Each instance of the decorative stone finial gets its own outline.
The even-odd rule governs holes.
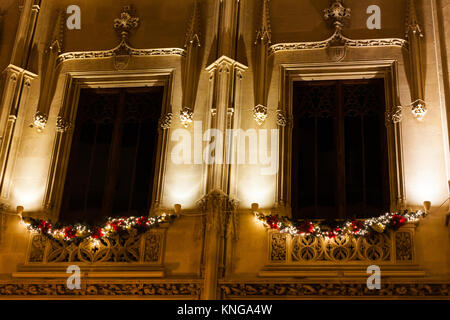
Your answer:
[[[139,25],[139,19],[140,18],[132,16],[134,15],[134,11],[132,7],[133,6],[124,6],[119,18],[114,19],[114,29],[118,32],[120,33],[121,37],[123,40],[127,39],[131,30],[136,29]]]
[[[330,3],[330,7],[324,10],[324,16],[325,20],[332,20],[333,25],[337,31],[341,30],[344,24],[344,20],[350,18],[351,14],[351,9],[347,8],[345,8],[343,4],[343,0],[331,0]]]

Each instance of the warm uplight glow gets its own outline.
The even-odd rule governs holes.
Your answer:
[[[437,165],[435,168],[423,168],[419,171],[415,172],[414,175],[409,177],[409,184],[406,184],[406,192],[408,196],[408,201],[411,205],[420,206],[420,207],[424,204],[424,200],[433,203],[442,203],[446,198],[446,194],[442,194],[440,190],[444,190],[445,185],[441,186],[439,182],[442,181],[442,177],[440,176],[438,171],[436,169]]]
[[[196,207],[196,202],[201,196],[200,192],[201,186],[201,179],[199,179],[196,171],[187,169],[188,170],[174,171],[168,171],[172,172],[167,175],[166,181],[165,194],[163,197],[164,201],[164,206],[169,207],[173,206],[173,204],[179,204],[186,208],[192,207]]]
[[[252,203],[258,203],[259,207],[264,208],[269,208],[274,205],[275,183],[273,176],[268,176],[260,175],[260,169],[258,166],[250,167],[249,165],[243,173],[239,183],[240,187],[239,199],[242,199],[242,206],[246,207],[250,207]]]
[[[25,185],[15,188],[14,193],[14,197],[17,204],[21,204],[27,207],[28,209],[33,210],[40,208],[41,202],[42,197],[44,190],[43,186],[38,186],[34,187],[31,183],[29,186]]]
[[[49,168],[49,153],[51,149],[52,139],[46,139],[46,135],[39,135],[34,132],[30,132],[30,136],[23,140],[23,151],[24,157],[18,158],[15,164],[14,175],[7,183],[11,186],[10,193],[11,205],[15,206],[20,205],[25,207],[29,212],[42,210],[42,201],[46,186]]]

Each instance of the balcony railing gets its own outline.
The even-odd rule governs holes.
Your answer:
[[[360,264],[375,263],[380,264],[413,263],[415,258],[414,253],[414,226],[404,226],[399,230],[394,232],[380,233],[374,233],[366,237],[340,236],[331,239],[327,239],[322,237],[304,236],[292,236],[274,231],[268,231],[268,242],[269,246],[268,255],[268,262],[271,264],[288,264],[299,265],[318,264],[325,265]]]
[[[82,266],[99,266],[110,265],[114,266],[123,265],[162,265],[163,250],[165,242],[165,228],[157,228],[138,235],[136,230],[128,234],[116,234],[110,237],[94,241],[87,239],[78,244],[67,242],[63,240],[58,240],[50,239],[40,234],[32,234],[30,237],[25,266],[42,265],[50,265],[54,266],[61,265],[76,264]]]

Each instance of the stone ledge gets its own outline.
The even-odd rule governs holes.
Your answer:
[[[80,275],[82,279],[87,278],[150,278],[161,278],[165,276],[165,274],[163,270],[159,271],[155,271],[129,272],[125,271],[107,272],[81,272]],[[12,278],[34,278],[32,279],[41,278],[69,278],[70,274],[63,272],[17,272],[12,274]]]
[[[352,282],[308,281],[279,281],[275,282],[261,281],[236,282],[230,281],[221,281],[219,285],[220,291],[221,299],[297,299],[301,300],[306,299],[407,299],[450,299],[450,282],[414,282],[410,281],[382,282],[381,289],[368,289],[365,282],[356,281]]]
[[[202,287],[202,283],[197,280],[150,280],[146,279],[140,280],[135,280],[131,279],[125,280],[112,279],[92,280],[81,281],[81,289],[76,289],[72,290],[68,289],[64,280],[32,280],[24,279],[22,280],[12,280],[0,281],[0,299],[83,299],[134,299],[138,298],[151,299],[199,299]]]
[[[343,266],[335,267],[314,265],[308,266],[304,265],[302,266],[294,265],[290,266],[282,265],[266,265],[258,274],[259,277],[266,278],[284,277],[285,278],[305,278],[309,279],[324,278],[333,278],[343,280],[350,278],[362,278],[366,279],[369,275],[366,270],[366,266]],[[422,278],[426,276],[426,272],[413,265],[402,266],[380,265],[381,274],[381,278]]]

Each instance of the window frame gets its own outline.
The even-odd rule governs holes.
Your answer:
[[[398,81],[398,69],[396,60],[377,60],[375,61],[365,61],[333,63],[285,64],[280,65],[279,112],[285,115],[288,120],[286,126],[280,126],[280,145],[279,160],[280,166],[277,176],[277,188],[274,211],[282,215],[292,217],[291,198],[292,141],[293,109],[293,81],[334,80],[353,80],[377,78],[384,79],[386,113],[386,120],[399,104]],[[405,194],[401,142],[401,122],[386,121],[386,131],[388,154],[388,166],[390,190],[390,211],[405,209]]]
[[[68,168],[70,153],[80,94],[81,88],[123,88],[157,86],[163,86],[164,89],[160,123],[163,118],[172,113],[172,107],[173,77],[174,69],[161,69],[122,71],[90,72],[68,72],[65,77],[63,97],[58,114],[71,124],[71,128],[64,132],[56,132],[51,159],[49,172],[43,201],[43,205],[47,212],[47,216],[55,222],[59,219],[66,176]],[[151,205],[149,215],[156,213],[159,207],[163,193],[164,182],[165,162],[168,147],[169,133],[162,126],[158,125],[157,156],[155,162],[155,166]]]

